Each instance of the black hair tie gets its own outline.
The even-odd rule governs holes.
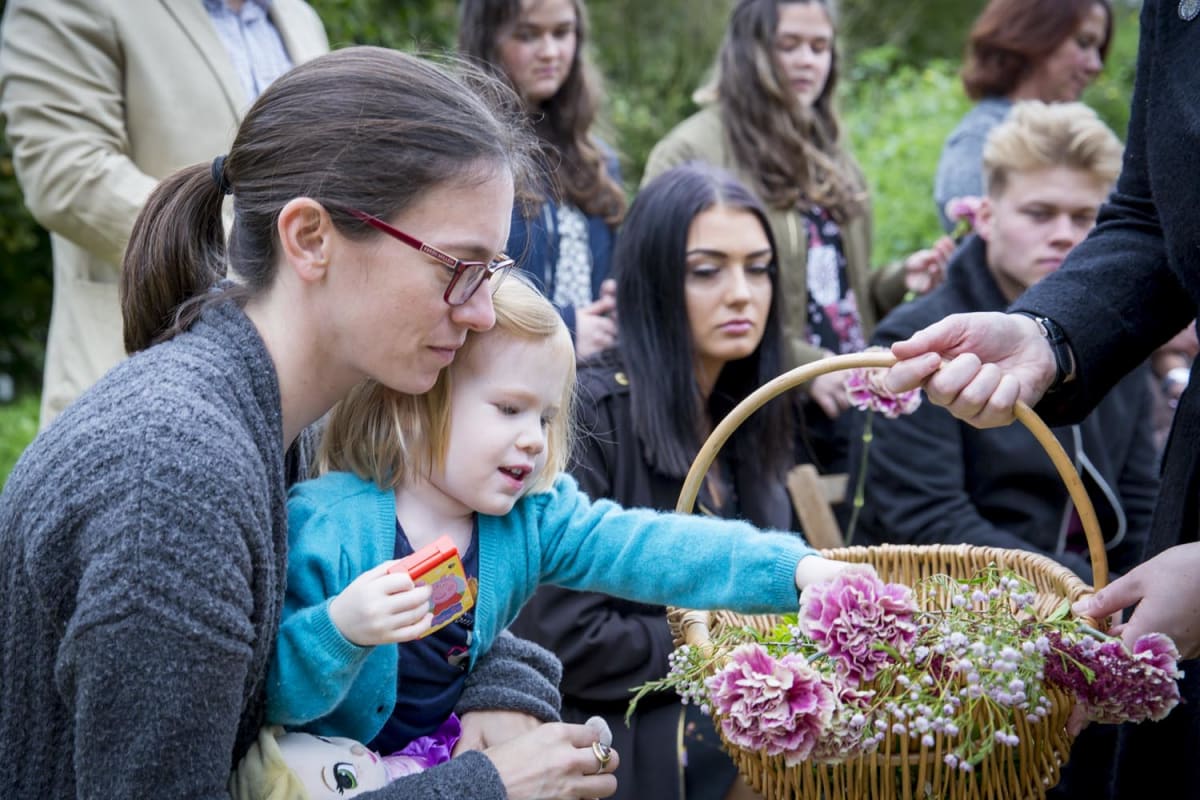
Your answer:
[[[211,166],[211,174],[214,182],[223,195],[229,195],[233,193],[233,189],[225,174],[224,167],[226,155],[219,155],[213,159]]]

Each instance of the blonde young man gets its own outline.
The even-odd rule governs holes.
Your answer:
[[[947,410],[926,402],[915,414],[895,420],[874,419],[874,437],[867,452],[866,501],[855,543],[964,543],[1035,551],[1053,557],[1090,582],[1091,572],[1081,528],[1062,482],[1041,447],[1026,429],[1019,425],[981,430],[953,417]],[[985,192],[974,235],[967,238],[951,260],[945,283],[926,296],[895,310],[880,325],[873,343],[887,346],[955,312],[1004,311],[1023,291],[1057,269],[1068,253],[1087,236],[1120,170],[1122,150],[1119,140],[1088,107],[1075,103],[1049,105],[1031,101],[1016,104],[1006,121],[990,133],[984,151]],[[1140,561],[1157,492],[1157,458],[1151,430],[1150,399],[1145,371],[1137,370],[1116,386],[1083,423],[1053,429],[1083,475],[1107,542],[1110,567],[1120,574]],[[1060,786],[1050,796],[1062,798],[1108,798],[1110,774],[1099,765],[1112,765],[1115,731],[1094,726],[1081,737]]]
[[[43,388],[41,422],[42,427],[124,356],[117,286],[122,256],[135,218],[157,181],[179,168],[226,153],[243,113],[261,90],[284,70],[329,50],[325,31],[315,12],[301,0],[9,0],[0,29],[0,110],[13,151],[14,166],[27,204],[36,219],[51,231],[54,260],[54,293]]]

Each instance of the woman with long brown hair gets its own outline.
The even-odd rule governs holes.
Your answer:
[[[519,95],[539,139],[548,176],[514,212],[507,250],[517,258],[518,267],[531,274],[559,309],[571,332],[580,358],[611,346],[615,339],[613,284],[607,281],[615,230],[625,211],[625,200],[615,153],[593,133],[602,96],[599,77],[586,55],[588,23],[583,0],[463,0],[460,5],[459,52],[508,81]]]
[[[786,311],[784,329],[789,367],[825,356],[862,350],[879,318],[902,300],[907,291],[925,291],[940,280],[940,270],[953,246],[948,239],[885,268],[872,271],[869,200],[865,178],[843,143],[834,101],[837,82],[836,37],[832,10],[826,0],[740,0],[733,10],[719,54],[716,81],[697,98],[711,102],[671,131],[651,152],[644,181],[679,163],[696,160],[731,169],[766,205],[773,235]],[[848,405],[839,375],[825,375],[809,384],[809,422],[829,428],[827,452],[815,454],[824,467],[836,466],[844,454],[839,418]]]

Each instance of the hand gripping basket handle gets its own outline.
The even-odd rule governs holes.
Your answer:
[[[898,360],[889,352],[866,352],[824,358],[795,368],[769,381],[744,399],[717,425],[696,456],[682,487],[676,510],[685,513],[691,512],[703,480],[717,454],[729,437],[755,410],[784,392],[824,374],[845,369],[891,367]],[[1094,507],[1070,458],[1047,426],[1028,405],[1018,400],[1015,409],[1015,417],[1025,425],[1046,451],[1063,481],[1079,515],[1086,535],[1092,565],[1095,590],[1102,588],[1109,582],[1106,551]]]

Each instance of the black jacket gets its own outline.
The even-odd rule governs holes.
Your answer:
[[[1138,60],[1122,174],[1090,237],[1075,248],[1059,270],[1036,285],[1014,304],[1014,309],[1034,311],[1054,319],[1064,329],[1078,363],[1078,380],[1043,399],[1036,410],[1048,420],[1074,420],[1086,414],[1111,386],[1200,313],[1200,158],[1200,18],[1186,19],[1187,5],[1173,0],[1146,0],[1142,6]],[[1185,662],[1181,693],[1186,701],[1162,722],[1138,724],[1126,735],[1117,778],[1122,797],[1171,796],[1200,782],[1200,661]],[[1163,459],[1160,499],[1154,514],[1146,554],[1147,558],[1177,544],[1196,541],[1200,532],[1200,380],[1193,380],[1180,399]]]
[[[646,605],[607,596],[546,586],[539,589],[512,627],[513,631],[552,650],[563,661],[563,719],[580,723],[595,713],[608,720],[621,760],[616,798],[652,798],[666,800],[680,797],[681,773],[678,750],[682,706],[674,692],[645,697],[627,728],[623,719],[634,687],[665,676],[673,644],[663,607]],[[580,369],[578,413],[581,437],[571,471],[583,491],[593,498],[610,498],[625,506],[674,510],[683,480],[650,470],[634,431],[628,380],[614,351],[610,351]],[[791,508],[783,479],[769,484],[739,480],[737,467],[730,465],[742,517],[761,527],[790,528]],[[724,781],[732,779],[732,765],[726,759]]]
[[[1053,557],[1090,582],[1091,570],[1081,532],[1068,543],[1069,495],[1046,452],[1022,424],[982,431],[951,416],[945,409],[924,402],[914,414],[891,420],[876,414],[872,422],[873,441],[868,445],[865,502],[855,535],[856,543],[963,543],[1037,551]],[[1083,476],[1107,542],[1110,566],[1117,572],[1127,571],[1140,560],[1157,494],[1157,459],[1152,437],[1148,383],[1141,368],[1117,385],[1081,424],[1053,429]],[[879,326],[873,343],[887,346],[955,312],[1002,311],[1008,305],[986,264],[986,244],[973,236],[956,253],[949,266],[946,283],[924,297],[896,309]],[[850,492],[854,491],[861,465],[863,413],[856,412],[856,435],[852,436]]]
[[[1200,66],[1200,18],[1184,21],[1177,0],[1147,0],[1142,8],[1138,65],[1122,173],[1110,201],[1103,207],[1093,233],[1072,252],[1060,270],[1031,289],[1014,304],[1014,309],[1034,311],[1054,319],[1065,330],[1078,364],[1078,378],[1063,391],[1045,397],[1036,410],[1048,420],[1073,420],[1085,415],[1115,383],[1197,316],[1200,309],[1200,225],[1196,224],[1200,200]],[[1200,381],[1193,380],[1180,400],[1163,460],[1161,500],[1152,525],[1147,558],[1177,543],[1196,541],[1200,522]]]

